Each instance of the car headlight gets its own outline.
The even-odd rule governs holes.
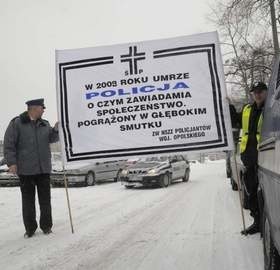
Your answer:
[[[158,170],[154,169],[152,169],[148,171],[149,176],[150,175],[154,175],[158,174]]]
[[[127,175],[128,174],[128,170],[123,169],[121,173],[123,175]]]

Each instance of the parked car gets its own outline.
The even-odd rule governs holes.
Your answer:
[[[244,183],[244,176],[246,168],[245,167],[241,159],[240,153],[240,149],[239,140],[238,140],[235,145],[235,149],[234,151],[230,151],[230,175],[229,175],[231,186],[234,191],[238,191],[238,179],[237,177],[239,176],[241,187],[241,196],[242,204],[244,209],[248,209],[248,206],[249,194]],[[235,159],[236,157],[237,171],[236,173],[235,160]],[[240,134],[241,136],[241,132],[240,130]]]
[[[67,181],[69,186],[73,185],[78,186],[91,186],[98,182],[105,181],[115,181],[115,182],[120,180],[120,174],[126,160],[114,160],[116,161],[97,162],[77,163],[68,165],[65,172]],[[62,166],[61,155],[58,153],[54,153],[52,156],[53,167],[51,177],[51,182],[53,186],[64,186],[64,172]]]
[[[280,269],[280,198],[280,65],[280,58],[278,54],[276,58],[274,70],[270,81],[267,101],[265,107],[263,124],[261,138],[261,142],[259,148],[258,174],[259,180],[259,189],[258,194],[260,209],[262,213],[262,230],[263,240],[264,260],[265,270]]]
[[[230,178],[231,180],[232,189],[234,190],[238,190],[237,183],[237,179],[236,177],[232,177],[233,170],[236,171],[234,163],[234,158],[233,160],[234,154],[237,155],[237,160],[238,160],[240,165],[242,164],[240,158],[239,147],[239,141],[241,134],[241,130],[238,128],[236,123],[233,125],[236,126],[232,128],[233,137],[235,149],[232,151],[226,151],[226,172],[227,178]]]
[[[0,160],[1,167],[0,165],[0,186],[19,186],[19,179],[17,175],[9,173],[8,171],[8,167],[5,163],[3,159],[0,158],[1,162]]]
[[[155,157],[151,157],[143,159],[138,160],[138,162],[123,170],[121,174],[121,180],[124,185],[128,188],[141,185],[142,186],[153,186],[168,187],[174,180],[181,179],[185,182],[189,181],[190,170],[190,166],[188,161],[180,155],[170,157],[169,156]]]

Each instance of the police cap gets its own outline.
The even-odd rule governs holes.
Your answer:
[[[259,91],[262,90],[266,90],[264,91],[268,90],[268,88],[266,84],[262,82],[259,82],[255,83],[250,91],[251,92],[255,91],[255,90]]]
[[[31,106],[42,106],[45,110],[44,99],[42,98],[38,99],[36,99],[27,101],[26,104],[28,107]]]

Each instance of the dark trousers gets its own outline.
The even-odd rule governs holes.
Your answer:
[[[244,183],[246,190],[248,194],[248,206],[250,210],[250,215],[255,218],[255,219],[258,223],[260,216],[259,212],[258,199],[257,193],[258,187],[257,167],[257,165],[253,165],[249,166],[246,166],[246,171],[244,175]]]
[[[37,186],[37,191],[40,208],[40,229],[44,230],[52,227],[51,199],[50,188],[50,174],[40,174],[38,175],[19,175],[20,181],[20,187],[22,195],[22,210],[24,225],[27,232],[35,232],[38,226],[36,220],[36,215],[35,198],[36,188]]]

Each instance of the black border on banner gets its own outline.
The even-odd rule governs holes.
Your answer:
[[[212,86],[213,98],[218,134],[218,140],[206,141],[195,143],[166,145],[124,149],[119,149],[100,151],[91,152],[73,153],[72,149],[73,147],[71,134],[69,126],[68,105],[66,71],[72,69],[111,64],[113,64],[113,57],[104,57],[67,62],[59,64],[60,105],[63,135],[65,146],[66,157],[67,161],[74,161],[103,158],[109,158],[127,156],[132,156],[178,152],[183,152],[208,149],[227,146],[228,144],[224,120],[221,95],[221,87],[217,69],[215,44],[204,44],[204,45],[181,47],[162,50],[154,51],[154,59],[194,53],[207,53]],[[219,117],[219,111],[221,116],[221,124]],[[210,145],[204,146],[207,144],[212,144]]]

